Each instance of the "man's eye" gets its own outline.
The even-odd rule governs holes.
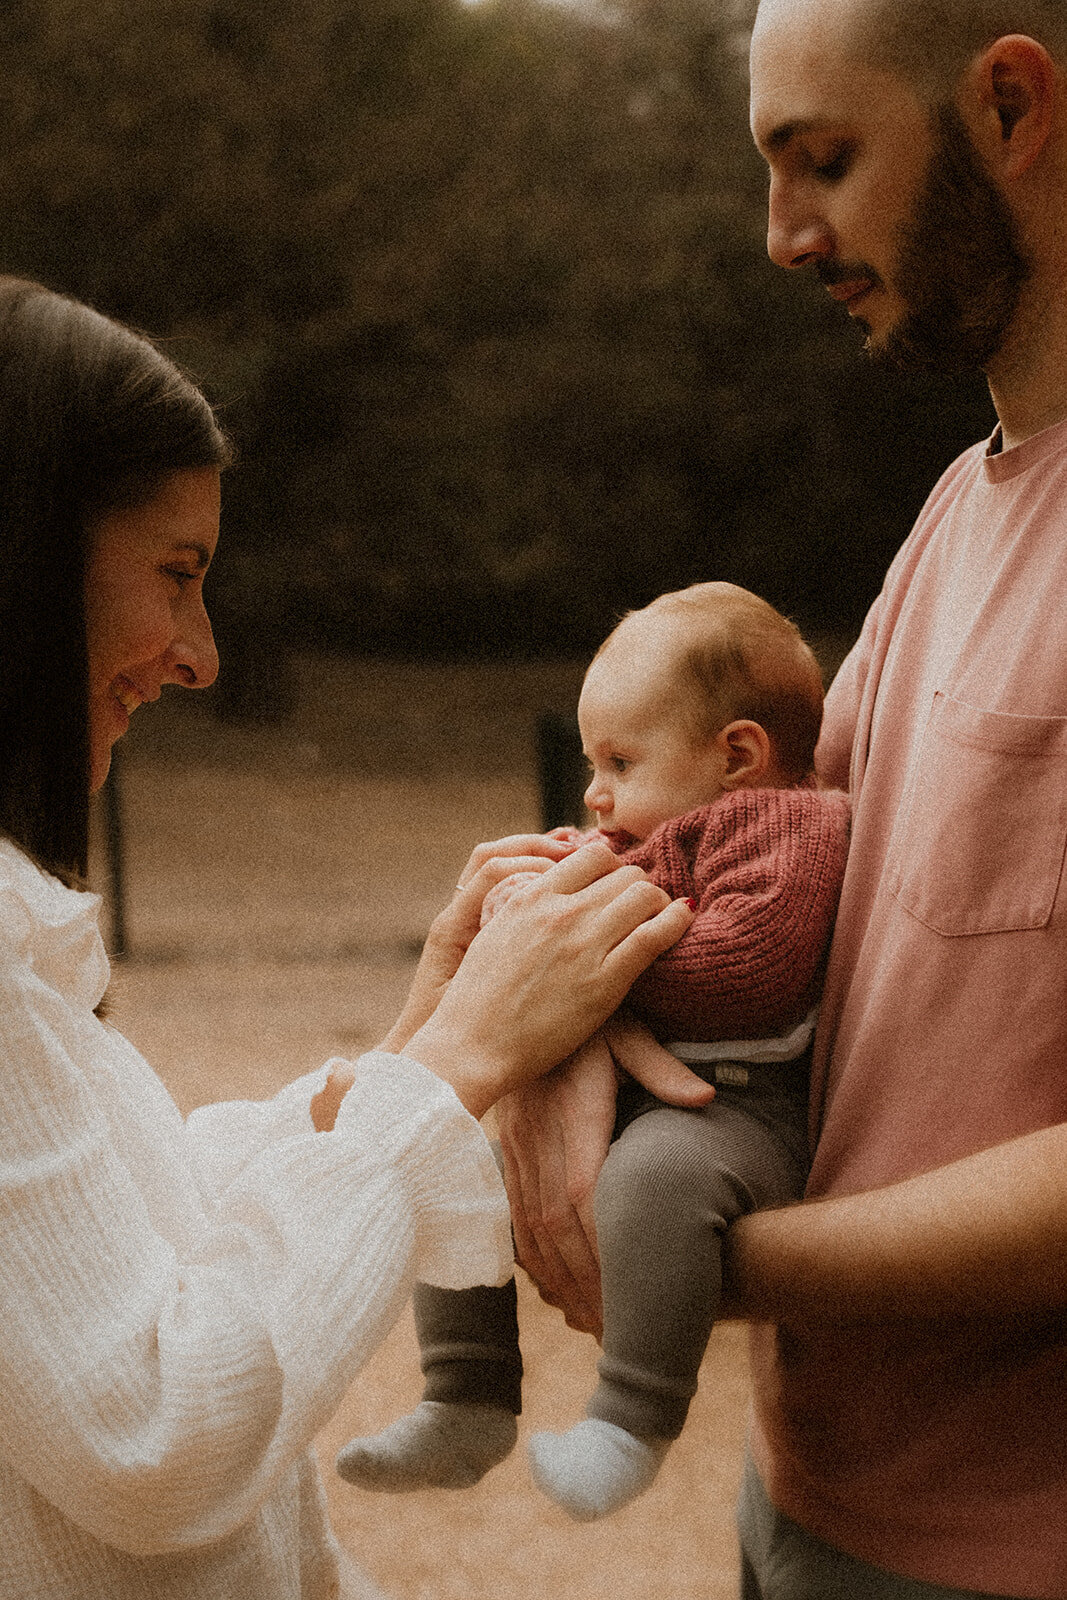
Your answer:
[[[847,173],[852,162],[854,151],[852,145],[846,145],[839,150],[828,160],[814,165],[813,169],[816,177],[823,181],[834,182],[841,180]]]

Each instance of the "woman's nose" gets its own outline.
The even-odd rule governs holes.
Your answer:
[[[172,647],[176,680],[188,688],[207,688],[214,682],[218,674],[219,662],[211,625],[206,609],[201,600],[186,619],[179,638]]]

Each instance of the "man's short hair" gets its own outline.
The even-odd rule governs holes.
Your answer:
[[[1043,45],[1056,60],[1067,65],[1067,0],[853,0],[855,26],[861,57],[869,64],[903,78],[931,105],[949,97],[970,61],[999,38],[1009,34],[1025,34]]]

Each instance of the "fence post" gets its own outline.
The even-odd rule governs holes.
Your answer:
[[[583,793],[586,787],[585,765],[578,728],[574,718],[547,711],[539,717],[537,725],[537,760],[543,831],[563,825],[582,826],[584,819]]]

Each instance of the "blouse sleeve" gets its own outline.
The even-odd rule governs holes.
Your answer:
[[[332,1133],[315,1133],[307,1111],[308,1079],[264,1107],[218,1108],[195,1114],[187,1131],[166,1092],[130,1045],[40,979],[20,957],[0,947],[0,1456],[56,1508],[99,1540],[139,1556],[175,1551],[219,1540],[254,1516],[337,1406],[353,1376],[394,1322],[417,1277],[447,1287],[504,1282],[512,1267],[506,1201],[487,1141],[446,1084],[417,1064],[378,1051],[362,1058]],[[113,1091],[116,1074],[144,1092],[124,1121]]]

